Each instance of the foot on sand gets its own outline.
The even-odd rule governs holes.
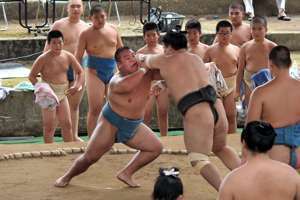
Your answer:
[[[117,178],[123,182],[131,187],[135,188],[140,187],[140,185],[135,183],[132,179],[132,178],[131,176],[127,177],[123,172],[118,172],[117,177]]]
[[[57,179],[54,184],[54,186],[59,187],[65,187],[67,184],[68,186],[68,184],[70,180],[66,180],[66,178],[64,177],[60,177],[62,178]]]

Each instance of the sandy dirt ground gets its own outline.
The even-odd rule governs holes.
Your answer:
[[[28,158],[0,160],[0,169],[1,173],[0,180],[0,199],[85,199],[90,199],[113,200],[119,199],[130,200],[142,200],[150,199],[150,195],[157,176],[159,167],[168,168],[176,166],[180,169],[180,174],[184,187],[184,200],[194,200],[198,199],[207,200],[211,200],[216,199],[217,193],[214,188],[207,183],[189,164],[187,155],[177,154],[161,154],[158,158],[148,165],[141,169],[132,176],[135,182],[141,184],[141,188],[130,188],[116,178],[116,174],[131,160],[134,154],[115,154],[108,152],[97,163],[93,165],[84,173],[74,178],[66,188],[58,188],[53,186],[54,181],[67,172],[76,159],[81,154],[68,154],[67,156]],[[86,147],[87,142],[79,143],[61,143],[34,145],[0,145],[0,156],[12,153],[17,153],[37,151],[45,151],[54,150],[60,148]],[[164,144],[164,149],[181,150],[185,150],[183,136],[168,136],[170,137],[161,138]],[[232,147],[236,152],[241,152],[240,134],[233,134],[228,136],[228,145]],[[209,160],[218,167],[224,177],[230,172],[216,156],[212,156]],[[115,144],[115,149],[129,149],[124,144]]]

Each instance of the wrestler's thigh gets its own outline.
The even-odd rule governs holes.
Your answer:
[[[236,117],[237,112],[236,107],[236,102],[234,100],[235,94],[235,90],[233,91],[227,96],[223,99],[223,104],[226,114],[227,118],[232,118]]]
[[[165,89],[161,94],[156,97],[157,108],[160,112],[167,113],[169,108],[169,90],[167,89]]]
[[[79,107],[79,105],[82,99],[85,89],[85,84],[83,84],[82,87],[83,88],[79,91],[75,93],[76,94],[71,97],[69,99],[68,97],[70,108],[74,108]],[[71,88],[74,84],[74,81],[70,82],[70,86]]]
[[[213,141],[214,119],[212,111],[208,103],[207,102],[203,102],[192,107],[187,111],[184,120],[184,140],[186,148],[188,152],[196,152],[205,154],[210,155],[212,149]]]
[[[54,127],[56,115],[56,109],[53,111],[51,111],[46,108],[45,109],[41,108],[42,112],[43,121],[45,129],[46,127],[50,128],[48,127]]]
[[[96,108],[100,106],[101,107],[103,103],[104,99],[105,89],[105,85],[97,75],[97,73],[95,69],[86,68],[86,86],[89,104],[90,107]]]
[[[89,155],[100,156],[100,157],[108,151],[114,144],[116,136],[117,129],[101,114],[100,113],[99,119],[100,119],[97,124],[89,141],[85,152]]]
[[[162,142],[156,134],[149,128],[145,125],[146,124],[141,123],[138,129],[135,134],[131,139],[126,142],[124,142],[124,144],[134,149],[136,149],[146,151],[156,151],[163,148],[163,144]]]
[[[270,159],[274,160],[287,164],[289,164],[290,158],[290,148],[284,145],[274,145],[270,151],[269,150],[268,154],[270,158]]]
[[[64,99],[60,101],[60,106],[58,106],[56,110],[56,114],[59,124],[62,126],[69,124],[71,124],[71,117],[70,112],[69,105],[67,97],[65,98]]]
[[[225,110],[221,102],[218,98],[215,104],[215,107],[218,113],[219,118],[217,123],[215,124],[214,131],[213,147],[214,149],[218,149],[223,146],[226,145],[227,136],[228,128],[228,122],[226,116]]]
[[[155,95],[151,95],[150,97],[149,95],[149,98],[146,104],[145,111],[145,116],[147,112],[147,114],[151,113],[151,118],[152,116],[152,115],[155,103]]]
[[[244,86],[245,100],[247,108],[248,108],[251,94],[251,91],[247,85],[246,83]]]

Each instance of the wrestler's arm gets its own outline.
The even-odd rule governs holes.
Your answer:
[[[80,63],[81,63],[83,58],[87,43],[86,40],[84,32],[85,28],[83,31],[81,31],[78,37],[78,39],[76,45],[75,56],[79,64]]]
[[[84,71],[76,59],[72,54],[68,52],[71,62],[71,66],[74,72],[74,76],[75,82],[74,87],[72,87],[68,90],[68,94],[72,95],[71,96],[75,95],[79,88],[84,82]]]
[[[123,46],[123,44],[121,38],[121,37],[117,28],[116,27],[117,35],[117,41],[116,50]]]
[[[202,57],[203,62],[206,63],[210,62],[211,61],[210,54],[210,47],[206,48],[206,49],[203,54]]]
[[[37,59],[34,63],[29,74],[28,78],[32,84],[33,85],[34,85],[38,82],[37,77],[38,74],[42,71],[44,64],[44,55],[42,54],[41,56],[37,58]]]
[[[113,77],[110,83],[110,87],[114,92],[119,93],[126,93],[131,91],[140,83],[142,79],[145,74],[144,72],[146,69],[146,73],[147,73],[147,69],[144,68],[145,70],[141,70],[141,69],[132,74],[128,75],[124,76],[126,77],[122,77],[119,75],[117,75]]]
[[[262,99],[264,95],[262,90],[264,89],[260,87],[257,87],[252,93],[250,97],[248,112],[247,114],[246,123],[253,121],[261,121],[262,112],[262,108],[263,104]]]
[[[144,55],[146,54],[138,54],[140,53],[136,54],[137,59],[138,59],[143,67],[148,67],[150,69],[159,69],[163,67],[162,63],[165,63],[165,55],[159,54],[150,54]]]
[[[245,46],[243,45],[240,50],[238,62],[238,66],[236,80],[236,88],[235,101],[238,101],[238,98],[239,96],[241,100],[242,98],[242,96],[240,91],[244,74],[244,70],[246,62],[245,59]]]
[[[218,196],[217,200],[233,200],[232,186],[234,183],[231,179],[232,173],[228,174],[222,182],[221,186],[220,187]]]

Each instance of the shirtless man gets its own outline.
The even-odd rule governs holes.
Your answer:
[[[263,69],[268,69],[268,56],[270,52],[277,44],[265,38],[266,33],[268,29],[267,26],[267,22],[265,18],[261,17],[254,17],[251,22],[251,34],[254,39],[244,44],[241,48],[239,58],[238,68],[236,80],[236,88],[235,101],[238,101],[238,97],[242,98],[240,90],[243,79],[245,82],[244,88],[245,94],[245,99],[247,108],[248,108],[249,100],[252,90],[253,90],[250,78],[253,75]]]
[[[247,163],[241,167],[233,171],[227,175],[222,183],[219,194],[218,200],[251,200],[255,199],[274,200],[300,200],[300,177],[294,169],[287,165],[270,159],[268,155],[268,152],[272,147],[276,134],[272,126],[264,121],[252,121],[247,124],[244,129],[241,136],[242,144],[242,154],[247,158]]]
[[[52,25],[51,30],[57,30],[61,31],[64,36],[64,44],[63,49],[75,55],[75,51],[77,40],[79,33],[85,28],[89,25],[80,20],[84,8],[83,5],[82,0],[69,0],[66,8],[68,13],[68,17],[62,19],[56,22]],[[82,85],[82,89],[73,96],[69,98],[68,97],[71,115],[72,127],[73,141],[84,141],[78,137],[79,110],[79,106],[83,96],[84,92],[85,85],[84,81]],[[68,72],[69,87],[75,86],[74,85],[75,80],[72,67],[70,65]],[[48,51],[50,48],[47,42],[46,43],[44,51]],[[84,68],[84,64],[82,62],[81,66]]]
[[[168,86],[172,95],[176,105],[184,117],[184,136],[185,144],[191,164],[217,191],[222,181],[222,176],[219,170],[214,164],[209,162],[209,156],[212,150],[224,163],[231,170],[240,166],[240,160],[236,152],[226,144],[228,124],[223,106],[219,96],[209,82],[204,64],[201,58],[194,54],[187,53],[187,38],[182,34],[174,32],[168,32],[163,39],[165,55],[137,55],[142,62],[142,65],[146,65],[150,68],[159,69],[161,76],[164,78],[163,85]]]
[[[107,14],[102,6],[98,5],[94,5],[91,9],[89,19],[92,21],[93,25],[85,29],[80,33],[76,47],[76,57],[80,64],[86,50],[87,54],[86,67],[86,85],[89,104],[89,111],[87,119],[87,129],[89,137],[90,138],[96,126],[98,118],[103,106],[104,96],[107,92],[108,84],[114,73],[116,62],[114,58],[114,55],[117,49],[123,46],[120,35],[116,26],[106,23]]]
[[[201,36],[202,36],[201,25],[199,21],[194,19],[190,20],[186,23],[185,29],[187,32],[186,36],[188,41],[188,47],[187,52],[192,53],[197,55],[201,58],[208,45],[204,44],[199,41]]]
[[[203,55],[203,62],[206,63],[211,62],[215,62],[216,65],[221,71],[225,81],[228,88],[229,89],[219,92],[222,102],[224,106],[229,127],[228,129],[228,133],[236,133],[237,129],[236,114],[237,114],[236,105],[234,98],[235,96],[236,76],[237,68],[239,53],[239,48],[231,44],[230,43],[231,36],[232,32],[232,26],[230,22],[226,21],[220,21],[217,25],[216,30],[216,34],[219,42],[207,48]]]
[[[251,34],[251,30],[250,25],[243,22],[242,21],[243,18],[245,14],[244,9],[244,7],[240,4],[236,2],[235,2],[231,4],[229,8],[229,17],[233,27],[232,36],[230,40],[230,43],[239,47],[240,48],[245,43],[251,40],[252,38]],[[219,38],[217,37],[216,37],[213,43],[215,44],[215,43],[219,42]]]
[[[269,56],[269,66],[270,72],[274,78],[274,79],[263,85],[255,89],[251,95],[247,119],[247,123],[254,120],[258,121],[262,120],[271,124],[275,129],[278,135],[277,136],[274,143],[274,147],[270,150],[269,154],[270,158],[284,163],[289,164],[293,167],[300,173],[300,147],[299,149],[300,141],[300,93],[298,92],[300,87],[300,81],[289,76],[289,67],[292,65],[289,49],[283,46],[278,46],[273,48]]]
[[[150,84],[153,79],[162,79],[157,70],[150,70],[147,72],[148,68],[139,68],[139,65],[132,50],[127,47],[122,47],[117,50],[115,57],[118,66],[119,72],[115,74],[110,83],[107,97],[109,100],[104,106],[93,134],[83,155],[79,156],[69,171],[62,177],[57,180],[54,185],[59,187],[63,187],[67,185],[73,177],[85,172],[92,164],[96,162],[113,146],[115,142],[121,142],[134,149],[140,150],[133,158],[126,167],[117,174],[117,178],[132,187],[137,187],[141,186],[132,180],[132,176],[135,172],[155,159],[159,156],[163,148],[163,144],[153,131],[142,123],[146,105],[150,91]]]

